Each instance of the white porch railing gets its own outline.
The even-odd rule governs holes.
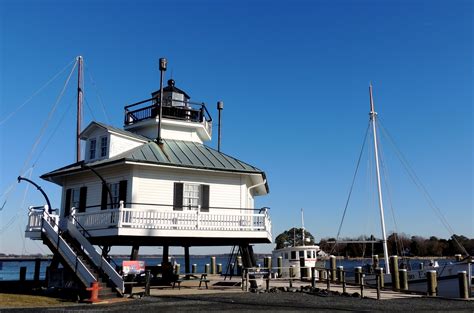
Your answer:
[[[258,231],[271,233],[271,223],[267,208],[263,209],[258,213],[252,210],[242,210],[236,209],[228,210],[224,209],[220,210],[211,208],[210,212],[201,212],[197,210],[171,211],[167,208],[163,209],[159,207],[157,209],[149,208],[145,209],[141,208],[125,208],[122,203],[121,208],[93,212],[77,213],[75,215],[76,220],[87,230],[93,230],[114,227],[145,229],[187,230],[223,231],[246,231],[253,232]]]

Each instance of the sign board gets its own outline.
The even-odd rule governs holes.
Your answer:
[[[123,273],[124,275],[135,274],[140,274],[145,272],[145,262],[143,261],[123,261],[122,263]]]

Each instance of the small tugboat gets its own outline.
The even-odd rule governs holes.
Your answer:
[[[321,250],[318,245],[312,244],[306,245],[310,242],[310,238],[305,238],[305,234],[303,210],[301,212],[302,218],[301,241],[297,243],[296,236],[296,232],[294,235],[293,245],[289,245],[272,251],[272,261],[273,267],[279,266],[281,262],[281,277],[290,277],[290,268],[292,268],[293,276],[297,277],[301,277],[300,268],[306,268],[323,266],[323,264],[318,264],[318,258],[323,258],[327,256],[325,252]],[[307,272],[307,276],[311,274]]]

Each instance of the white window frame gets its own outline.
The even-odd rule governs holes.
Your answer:
[[[189,210],[196,210],[201,204],[202,197],[201,192],[201,186],[200,184],[188,183],[183,183],[183,208],[187,208]]]
[[[101,136],[100,139],[100,157],[102,158],[107,156],[108,152],[108,136]],[[105,141],[105,146],[104,144]]]
[[[70,201],[71,201],[70,205],[71,209],[72,207],[76,208],[76,211],[79,207],[80,197],[80,188],[71,188],[71,197]]]
[[[93,138],[89,140],[89,159],[95,159],[97,155],[97,139],[95,138]]]
[[[109,189],[112,197],[112,201],[114,201],[109,205],[113,208],[118,208],[119,206],[120,185],[120,183],[119,182],[115,182],[113,183],[109,183],[108,186]],[[108,196],[108,201],[110,201],[110,199]]]

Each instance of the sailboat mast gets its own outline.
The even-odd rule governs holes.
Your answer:
[[[373,133],[374,149],[376,168],[378,195],[380,214],[381,219],[382,235],[382,239],[384,254],[385,265],[387,274],[390,274],[389,260],[386,235],[384,216],[383,198],[382,194],[380,172],[379,166],[378,145],[377,140],[376,121],[377,113],[375,112],[373,100],[372,90],[372,86],[370,83],[369,87],[370,101],[370,119],[372,126]]]
[[[302,244],[304,247],[305,243],[305,234],[304,219],[303,209],[301,209],[302,231]]]
[[[78,76],[77,99],[77,114],[76,137],[76,162],[79,162],[81,158],[81,142],[80,138],[82,117],[83,92],[82,82],[83,60],[82,56],[78,56],[77,58],[78,66]]]

